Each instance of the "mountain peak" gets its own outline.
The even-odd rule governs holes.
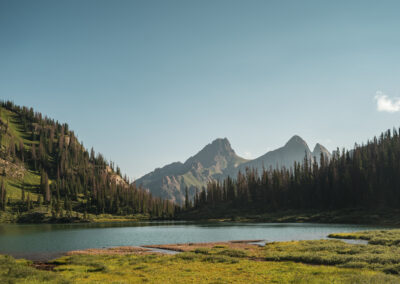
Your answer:
[[[313,152],[320,151],[329,152],[324,146],[319,143],[316,143],[315,147],[314,148]]]
[[[294,135],[292,138],[291,137],[287,143],[286,143],[284,147],[287,147],[300,145],[308,147],[306,142],[299,136],[298,135]]]
[[[313,153],[312,151],[312,156],[319,162],[321,154],[322,154],[326,157],[325,158],[329,160],[331,157],[331,153],[322,145],[318,143],[317,143],[314,148]]]
[[[234,150],[233,150],[229,141],[227,138],[217,138],[210,143],[208,144],[194,156],[193,157],[205,155],[210,156],[215,156],[220,155],[224,156],[234,154]]]
[[[233,150],[229,141],[227,138],[217,138],[208,145],[205,147],[210,146],[215,149],[219,151],[229,151],[229,152],[233,151]]]
[[[200,162],[203,166],[208,167],[216,163],[220,158],[227,159],[231,158],[236,157],[236,155],[230,144],[229,140],[226,138],[218,138],[208,144],[200,151],[195,155],[189,158],[185,163],[186,165]]]

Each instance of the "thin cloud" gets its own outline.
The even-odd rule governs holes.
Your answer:
[[[243,157],[246,159],[252,159],[253,157],[251,152],[247,151],[246,150],[243,154]]]
[[[385,94],[381,91],[377,91],[375,97],[376,102],[377,100],[377,110],[381,112],[387,112],[392,113],[400,111],[400,98],[395,98],[391,99]]]

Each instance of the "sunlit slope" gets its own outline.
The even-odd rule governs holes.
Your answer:
[[[22,160],[8,157],[7,152],[11,144],[14,144],[15,149],[19,149],[22,145],[26,151],[30,151],[33,144],[38,144],[39,140],[32,140],[30,136],[23,132],[22,123],[17,114],[3,107],[0,107],[1,142],[1,151],[4,155],[0,160],[0,172],[2,176],[7,193],[7,197],[11,199],[21,199],[22,191],[23,190],[32,195],[33,200],[37,200],[40,182],[40,176],[39,172],[29,168]]]

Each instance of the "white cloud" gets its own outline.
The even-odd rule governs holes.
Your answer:
[[[252,158],[252,153],[248,151],[245,151],[243,154],[243,158],[248,159],[252,159],[253,157]]]
[[[387,112],[392,113],[400,111],[400,98],[395,98],[391,99],[385,94],[381,91],[377,91],[375,97],[376,102],[377,100],[377,110],[383,112]]]

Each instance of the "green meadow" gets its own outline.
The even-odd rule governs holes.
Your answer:
[[[149,252],[145,253],[119,254],[108,253],[67,255],[44,264],[35,263],[25,260],[18,260],[6,255],[0,256],[0,283],[7,283],[248,283],[249,279],[254,283],[400,283],[400,250],[397,246],[397,241],[400,237],[400,229],[338,234],[333,234],[334,238],[360,239],[369,240],[370,244],[350,244],[340,240],[325,240],[282,242],[267,243],[264,247],[253,245],[234,246],[231,242],[215,245],[191,244],[189,249],[175,255],[165,255]]]

